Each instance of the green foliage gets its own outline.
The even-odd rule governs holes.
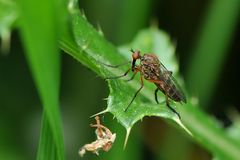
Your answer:
[[[108,106],[106,110],[102,112],[111,112],[127,130],[129,134],[131,128],[137,121],[141,119],[145,116],[150,116],[154,115],[171,119],[177,122],[183,127],[183,124],[179,120],[176,115],[167,109],[164,103],[160,106],[156,104],[154,105],[150,103],[151,107],[150,108],[148,103],[143,103],[137,100],[133,102],[127,113],[124,109],[132,99],[132,96],[126,96],[126,94],[130,95],[134,95],[136,87],[136,80],[130,86],[135,89],[131,89],[121,80],[110,80],[109,83],[110,91],[110,95],[108,99]],[[104,77],[112,76],[110,74],[121,74],[120,72],[116,73],[116,70],[111,70],[109,73],[109,68],[99,63],[99,61],[106,62],[106,60],[109,61],[116,59],[117,54],[114,57],[113,53],[117,53],[116,49],[105,41],[101,35],[96,32],[92,27],[88,25],[84,19],[80,15],[80,13],[77,9],[73,8],[69,11],[73,14],[73,29],[74,35],[79,47],[83,50],[80,55],[77,50],[73,52],[62,43],[63,49],[70,54],[72,54],[77,60],[87,62],[85,58],[89,57],[89,60],[93,61],[93,63],[88,65],[88,67],[93,68],[94,65],[100,69],[98,72]],[[172,61],[174,48],[170,44],[169,37],[165,33],[159,32],[156,28],[152,28],[141,33],[136,39],[135,43],[133,46],[143,50],[154,51],[152,52],[161,54],[162,53],[167,54],[166,58],[171,57],[165,62],[171,63],[175,63]],[[152,100],[153,93],[152,95],[147,97]],[[124,59],[119,55],[119,59]],[[94,36],[94,42],[92,40]],[[159,45],[156,44],[163,44]]]
[[[123,74],[128,67],[114,68],[110,68],[103,65],[98,61],[108,64],[119,64],[129,60],[131,56],[130,48],[141,50],[143,53],[148,52],[152,52],[156,54],[169,70],[173,71],[180,84],[185,86],[178,72],[178,65],[175,55],[175,47],[172,43],[168,35],[154,27],[140,31],[131,43],[117,48],[107,41],[103,36],[101,29],[97,32],[80,13],[76,7],[77,2],[73,0],[68,4],[69,18],[71,23],[70,34],[66,31],[68,26],[66,20],[67,16],[66,9],[62,1],[52,0],[37,1],[27,0],[20,0],[15,4],[14,2],[1,0],[0,13],[0,32],[3,39],[7,39],[10,30],[18,15],[20,16],[19,23],[19,28],[21,32],[21,36],[28,60],[43,106],[42,127],[37,159],[65,159],[64,146],[62,135],[61,122],[58,95],[59,97],[60,69],[60,56],[58,46],[58,41],[61,48],[67,53],[102,77],[106,77]],[[163,102],[159,105],[155,104],[154,99],[154,85],[144,81],[145,86],[141,93],[132,104],[127,112],[123,111],[130,101],[135,92],[139,87],[139,81],[137,76],[132,82],[126,82],[122,79],[108,81],[110,91],[107,108],[100,113],[110,112],[126,129],[128,136],[133,125],[145,116],[154,116],[161,117],[174,127],[183,128],[184,133],[191,132],[194,136],[186,136],[201,145],[219,159],[238,159],[240,151],[240,141],[236,138],[239,134],[238,130],[239,126],[235,124],[227,131],[213,118],[201,111],[199,105],[193,101],[195,97],[188,96],[188,101],[187,105],[171,104],[181,113],[182,121],[166,107],[162,93],[159,97]],[[197,81],[201,78],[192,73],[202,70],[199,66],[206,56],[201,54],[193,62],[193,67],[190,72],[189,76],[193,81]],[[222,48],[213,48],[214,54],[211,59],[215,59],[219,50],[224,51],[227,47],[222,45],[228,41],[230,33],[226,32],[222,39],[228,40],[219,42]],[[199,47],[196,52],[197,54],[205,52],[208,47],[204,37],[199,43]],[[204,31],[206,39],[210,40],[210,44],[216,42],[212,39],[218,33],[212,32],[213,28],[208,31]],[[228,17],[234,17],[237,7],[230,12]],[[219,61],[214,64],[215,71],[222,58],[219,54]],[[224,29],[230,30],[234,25],[228,21],[229,26]],[[211,77],[213,71],[208,71],[206,77]],[[204,88],[202,93],[206,93],[208,89]],[[214,15],[210,22],[217,19]],[[224,6],[222,2],[217,8]],[[211,81],[210,86],[212,86],[214,81]],[[120,40],[127,38],[123,36]],[[221,23],[217,21],[216,24]],[[170,123],[173,121],[177,123]]]
[[[63,38],[60,43],[63,50],[94,71],[102,77],[106,77],[110,75],[117,75],[124,73],[124,69],[120,70],[116,69],[111,69],[102,65],[99,61],[111,64],[117,64],[126,61],[126,56],[122,56],[120,52],[104,39],[98,32],[94,30],[80,14],[77,9],[73,7],[70,11],[72,15],[73,27],[73,32],[77,45],[68,41]],[[146,86],[141,96],[142,102],[139,97],[133,104],[127,113],[124,113],[123,110],[127,105],[131,97],[126,97],[126,91],[133,94],[137,87],[138,82],[136,80],[131,83],[126,83],[121,80],[114,81],[109,81],[110,93],[108,100],[108,108],[103,112],[111,112],[129,132],[133,124],[144,116],[149,115],[153,115],[176,120],[176,116],[169,111],[164,104],[162,105],[149,104],[152,100],[153,95],[151,87]],[[179,105],[177,107],[181,114],[185,125],[186,125],[193,134],[193,138],[215,155],[218,155],[223,158],[233,159],[237,159],[239,151],[239,144],[226,134],[224,130],[221,128],[216,120],[209,117],[198,109],[199,107],[195,104],[191,104],[191,98],[188,98],[190,102],[186,105],[183,106]],[[140,46],[144,51],[147,47],[156,51],[152,47],[153,42],[159,43],[157,36],[160,32],[155,29],[150,29],[140,34],[141,40],[137,38],[133,43],[142,42],[135,46]],[[168,63],[171,62],[175,64],[174,61],[170,59],[165,61]],[[148,46],[142,45],[146,42]],[[171,44],[168,48],[172,48]],[[228,148],[226,151],[225,145]],[[142,36],[146,34],[148,36]]]
[[[59,160],[65,158],[64,153],[64,148],[62,132],[61,125],[61,121],[59,109],[59,102],[58,98],[59,94],[60,72],[60,56],[57,42],[58,38],[59,31],[63,31],[61,29],[55,29],[60,26],[66,26],[60,19],[55,19],[60,15],[64,15],[60,13],[58,7],[60,7],[59,2],[53,0],[51,1],[47,0],[43,1],[22,0],[17,2],[19,8],[19,12],[21,16],[20,25],[21,35],[26,52],[26,56],[28,60],[39,94],[43,104],[44,112],[41,136],[39,145],[38,156],[38,160],[45,159],[51,159],[56,156]],[[41,17],[42,15],[44,18],[39,19],[36,17]]]

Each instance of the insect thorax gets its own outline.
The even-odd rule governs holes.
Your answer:
[[[158,59],[155,55],[151,54],[144,54],[142,58],[141,59],[141,71],[145,79],[158,80],[160,76],[161,73],[159,60]]]

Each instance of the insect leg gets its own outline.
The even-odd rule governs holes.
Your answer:
[[[166,94],[166,104],[169,109],[177,115],[180,120],[181,118],[181,117],[179,113],[173,108],[170,106],[168,96]]]
[[[138,71],[139,70],[135,70],[131,78],[130,78],[124,81],[128,81],[126,82],[133,80],[135,76]]]
[[[131,69],[130,67],[123,75],[112,77],[106,77],[105,80],[110,79],[117,79],[123,77],[127,75]]]
[[[131,61],[124,62],[120,64],[116,65],[114,65],[106,64],[100,61],[97,62],[105,66],[113,68],[119,68],[117,67],[123,66],[127,64],[131,63]]]
[[[124,112],[126,112],[136,97],[140,91],[143,87],[144,86],[142,76],[140,73],[140,78],[141,86],[137,91],[131,101],[125,109]]]
[[[156,87],[155,94],[155,100],[158,105],[159,103],[157,96],[157,93],[159,89],[157,88]]]

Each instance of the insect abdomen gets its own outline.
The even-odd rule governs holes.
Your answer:
[[[177,89],[175,85],[173,84],[170,86],[172,87],[166,88],[167,92],[167,96],[171,98],[173,100],[177,102],[181,102],[181,101],[185,103],[186,103],[186,99],[183,93]]]
[[[163,85],[156,84],[159,89],[166,95],[171,99],[177,102],[181,102],[181,101],[185,103],[186,103],[186,99],[183,93],[179,91],[173,83],[168,83],[170,84],[161,84]]]

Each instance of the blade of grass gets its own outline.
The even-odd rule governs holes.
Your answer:
[[[45,113],[44,113],[42,117],[42,123],[41,136],[39,142],[38,153],[37,160],[43,160],[47,158],[48,159],[57,159],[56,156],[56,146],[53,137],[50,125]]]
[[[221,67],[227,54],[227,50],[230,43],[239,18],[240,2],[239,0],[233,0],[229,1],[221,0],[213,0],[210,5],[208,9],[200,32],[199,33],[198,39],[192,53],[193,55],[192,59],[188,65],[187,78],[188,85],[193,93],[196,89],[200,99],[202,106],[206,106],[211,97],[221,70]]]
[[[44,108],[44,113],[45,113],[43,121],[39,148],[37,157],[40,159],[51,159],[56,155],[59,160],[65,159],[63,139],[59,107],[59,102],[58,98],[59,94],[60,72],[60,56],[58,48],[57,42],[59,31],[63,31],[61,26],[67,26],[62,22],[65,22],[58,17],[64,18],[64,7],[62,11],[61,11],[59,3],[61,1],[49,0],[38,0],[34,1],[30,0],[21,0],[17,2],[19,8],[20,16],[20,24],[21,38],[22,38],[30,68],[32,72],[39,94],[41,100]],[[55,151],[49,152],[45,151],[48,147]],[[52,154],[50,155],[45,154],[47,153]]]

